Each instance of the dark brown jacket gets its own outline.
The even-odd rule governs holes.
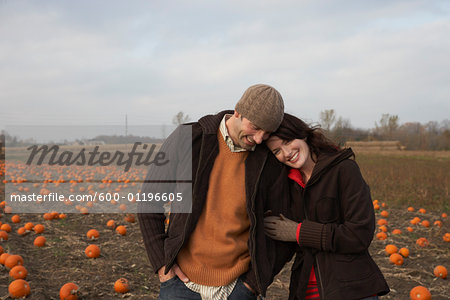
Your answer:
[[[299,250],[293,266],[290,289],[290,299],[304,299],[304,292],[311,268],[314,265],[321,300],[360,299],[374,295],[383,295],[389,293],[389,288],[381,272],[369,254],[368,249],[373,238],[375,227],[375,217],[369,189],[361,174],[358,166],[352,158],[354,154],[351,149],[346,149],[334,154],[321,154],[314,168],[310,179],[304,188],[291,180],[291,196],[300,206],[293,208],[301,214],[296,217],[303,220],[299,238]]]
[[[171,134],[162,147],[160,151],[167,153],[171,159],[183,159],[183,153],[177,153],[180,143],[192,142],[192,213],[175,213],[170,215],[170,224],[166,233],[164,229],[165,217],[162,210],[158,213],[139,213],[138,216],[141,230],[149,259],[156,273],[164,265],[167,271],[172,267],[181,248],[187,241],[195,228],[204,206],[207,194],[209,178],[218,150],[217,134],[221,120],[226,113],[230,114],[234,111],[224,111],[216,115],[205,116],[197,122],[189,124],[192,128],[192,138],[189,142],[184,136],[180,136],[178,130]],[[270,210],[275,214],[287,211],[289,206],[286,199],[290,199],[287,174],[285,167],[277,161],[264,145],[258,145],[254,151],[249,153],[245,163],[246,193],[247,210],[251,224],[248,244],[251,257],[250,267],[244,279],[258,294],[265,295],[267,288],[271,283],[274,277],[292,256],[295,250],[292,244],[275,241],[265,236],[263,219],[265,211]],[[161,175],[161,170],[155,168],[150,168],[147,178],[148,183],[143,186],[142,192],[162,191],[158,184],[158,179],[165,180],[165,191],[171,190],[167,186],[167,174]],[[185,174],[189,167],[187,162],[174,171],[178,174],[172,175],[172,179],[185,178]],[[177,190],[179,184],[173,183],[173,189]],[[150,205],[146,203],[140,205]]]

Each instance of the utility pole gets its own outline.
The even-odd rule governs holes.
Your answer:
[[[125,120],[125,136],[127,136],[128,126],[127,118],[127,114],[126,113]]]

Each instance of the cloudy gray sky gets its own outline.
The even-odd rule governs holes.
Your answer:
[[[450,117],[450,1],[427,0],[387,1],[317,1],[130,1],[116,0],[62,1],[0,0],[0,128],[10,125],[123,125],[126,113],[130,125],[171,123],[173,117],[179,110],[187,113],[193,119],[225,109],[231,109],[247,87],[255,83],[267,83],[277,88],[284,97],[286,110],[310,122],[318,121],[320,110],[335,109],[338,116],[349,119],[354,127],[371,128],[384,112],[398,115],[401,123],[413,121],[424,123],[432,120],[441,121]]]

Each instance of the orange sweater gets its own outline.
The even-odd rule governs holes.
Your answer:
[[[177,263],[190,280],[198,284],[210,286],[223,286],[230,283],[248,270],[250,259],[248,244],[250,223],[246,208],[245,177],[245,162],[248,152],[242,152],[234,153],[230,151],[219,130],[218,134],[219,146],[219,152],[210,175],[206,202],[196,227],[189,240],[179,253],[177,257]]]

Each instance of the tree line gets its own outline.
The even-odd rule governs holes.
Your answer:
[[[327,136],[338,144],[342,146],[348,141],[398,141],[408,150],[450,150],[450,120],[446,119],[441,122],[431,121],[424,124],[417,122],[408,122],[401,124],[398,115],[382,114],[380,120],[376,122],[374,128],[368,129],[359,129],[352,126],[350,120],[338,117],[333,109],[321,111],[319,124]]]

